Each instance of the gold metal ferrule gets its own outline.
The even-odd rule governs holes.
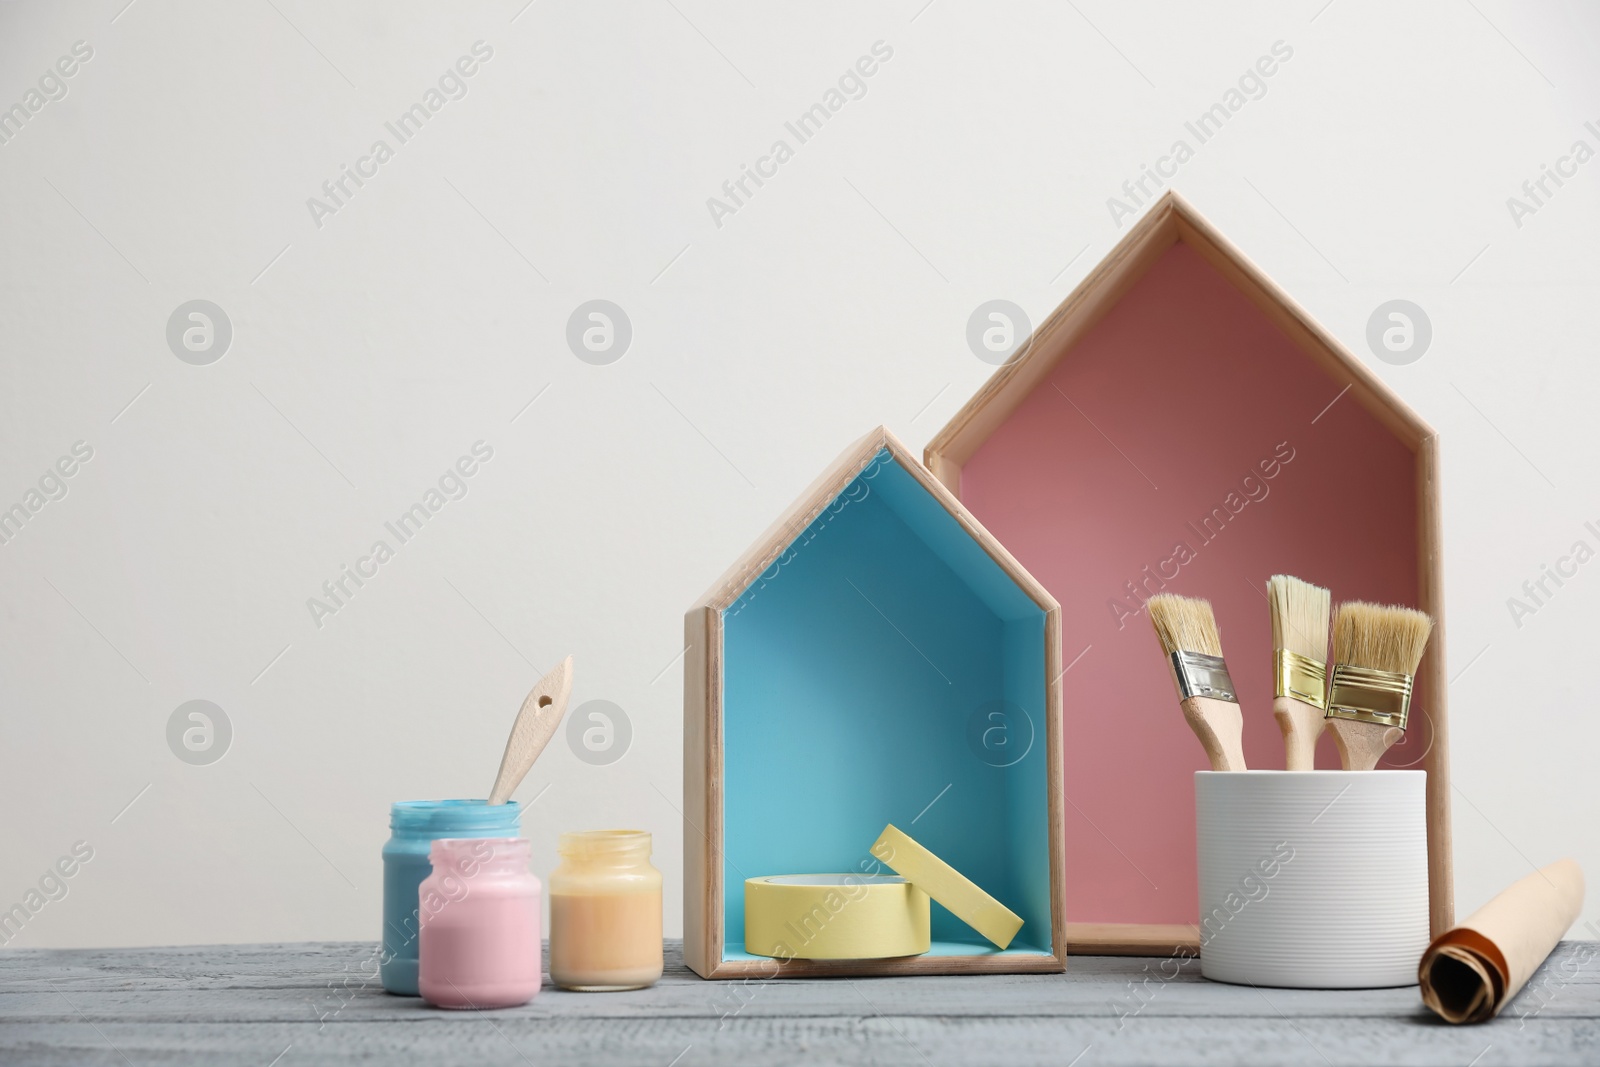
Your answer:
[[[1275,696],[1292,698],[1322,710],[1328,710],[1326,662],[1315,660],[1282,648],[1274,650]]]
[[[1181,699],[1200,696],[1238,703],[1238,699],[1225,662],[1222,658],[1192,652],[1176,651],[1171,654],[1170,663],[1175,684]]]
[[[1357,667],[1346,664],[1335,664],[1328,701],[1327,717],[1372,723],[1405,729],[1414,680],[1412,675]]]

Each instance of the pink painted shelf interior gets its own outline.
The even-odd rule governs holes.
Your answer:
[[[1173,688],[1141,599],[1160,589],[1212,599],[1246,717],[1245,749],[1252,768],[1283,768],[1283,745],[1271,713],[1271,631],[1264,581],[1273,573],[1291,573],[1327,586],[1341,599],[1418,603],[1418,493],[1415,453],[1371,414],[1196,251],[1181,241],[1169,246],[964,463],[958,481],[961,501],[1061,603],[1064,676],[1066,916],[1068,923],[1192,924],[1197,920],[1193,772],[1207,767],[1199,745],[1182,720]],[[1430,742],[1427,684],[1422,678],[1409,734],[1384,765],[1418,765]],[[1319,744],[1318,767],[1338,767],[1332,740],[1326,734]]]

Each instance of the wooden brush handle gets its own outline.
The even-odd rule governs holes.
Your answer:
[[[1326,727],[1332,733],[1344,771],[1366,771],[1374,769],[1387,750],[1403,736],[1403,730],[1378,724],[1335,718],[1329,718]]]
[[[1284,738],[1287,771],[1308,771],[1314,769],[1316,741],[1324,729],[1325,714],[1322,710],[1290,696],[1279,696],[1274,699],[1273,712]]]
[[[1204,748],[1213,771],[1242,771],[1247,770],[1242,749],[1243,716],[1239,704],[1208,697],[1190,697],[1180,702],[1186,720]]]
[[[564,661],[542,678],[527,695],[511,730],[498,773],[488,799],[490,806],[507,802],[553,735],[565,711],[572,687],[572,658],[569,654]]]

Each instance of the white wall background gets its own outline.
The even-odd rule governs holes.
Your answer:
[[[584,764],[558,739],[519,794],[545,870],[559,830],[626,823],[653,829],[678,933],[682,610],[849,440],[882,421],[919,449],[988,374],[963,337],[973,307],[1002,296],[1041,320],[1119,238],[1105,202],[1280,39],[1294,56],[1181,172],[1175,185],[1356,352],[1377,304],[1404,297],[1426,309],[1435,339],[1420,362],[1372,367],[1443,434],[1457,885],[1462,914],[1535,865],[1569,854],[1600,874],[1592,676],[1600,563],[1586,565],[1519,628],[1506,602],[1600,520],[1595,348],[1600,162],[1589,162],[1519,227],[1505,201],[1581,139],[1600,150],[1600,17],[1593,5],[1306,0],[1292,4],[956,4],[533,3],[325,5],[304,0],[8,4],[0,13],[0,106],[10,106],[81,39],[94,55],[0,152],[0,508],[18,502],[77,440],[94,454],[0,553],[0,908],[19,900],[80,839],[95,855],[10,943],[47,946],[374,937],[388,801],[486,792],[514,709],[534,679],[570,650],[578,663],[574,701],[613,700],[632,721],[632,748],[610,766]],[[454,501],[320,629],[305,604],[479,439],[495,453]],[[737,214],[715,225],[705,203],[881,39],[894,56]],[[316,225],[306,204],[398,116],[480,39],[494,57],[334,215]],[[569,314],[594,297],[625,308],[635,337],[613,366],[580,363],[563,339]],[[174,308],[199,297],[223,307],[235,332],[224,358],[205,367],[179,361],[164,338]],[[222,761],[190,767],[168,750],[168,717],[195,698],[224,708],[234,735]]]

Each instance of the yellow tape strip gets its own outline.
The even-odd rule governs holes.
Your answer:
[[[883,875],[821,874],[752,878],[745,881],[745,952],[784,959],[872,959],[925,954],[930,948],[930,908],[928,895],[902,878]]]
[[[888,825],[871,849],[873,855],[926,893],[1001,949],[1007,947],[1023,924],[1023,920],[952,867],[893,825]]]

